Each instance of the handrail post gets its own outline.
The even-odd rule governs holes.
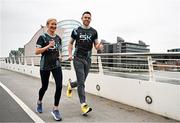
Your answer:
[[[31,58],[31,66],[34,66],[34,58]]]
[[[27,66],[26,56],[25,58],[24,56],[24,65]]]
[[[99,73],[101,75],[103,75],[103,69],[102,65],[101,56],[98,56],[98,61]]]
[[[19,64],[20,66],[21,64],[21,58],[20,57],[18,58]]]
[[[73,59],[72,61],[71,59],[70,63],[71,67],[71,71],[74,71]]]
[[[146,58],[148,59],[148,63],[149,73],[149,81],[151,81],[155,82],[154,73],[153,65],[152,58],[153,57],[149,56]]]
[[[14,64],[16,64],[16,60],[14,56],[13,58],[14,60]]]
[[[10,64],[13,64],[13,59],[9,57],[10,60]]]

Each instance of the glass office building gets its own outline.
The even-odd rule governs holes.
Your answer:
[[[169,52],[180,52],[180,48],[175,48],[173,49],[166,50]]]

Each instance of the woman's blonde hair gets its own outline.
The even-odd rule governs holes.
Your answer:
[[[46,23],[46,27],[51,21],[55,20],[56,22],[58,21],[54,18],[49,18]]]

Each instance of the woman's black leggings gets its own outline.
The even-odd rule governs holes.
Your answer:
[[[50,72],[52,72],[52,74],[55,80],[56,88],[54,99],[54,105],[57,106],[59,105],[59,101],[61,96],[62,84],[62,72],[61,67],[56,68],[51,70],[40,70],[40,74],[41,78],[42,86],[39,91],[39,101],[42,101],[44,95],[48,87],[49,81]]]

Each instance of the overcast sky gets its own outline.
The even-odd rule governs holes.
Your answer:
[[[180,0],[0,0],[0,30],[0,56],[8,56],[9,51],[12,49],[17,49],[24,46],[32,38],[35,33],[40,27],[40,25],[45,25],[47,19],[51,17],[57,18],[58,22],[65,19],[73,19],[77,20],[81,22],[81,15],[84,11],[89,10],[92,14],[92,19],[91,26],[95,28],[98,31],[99,39],[104,39],[110,42],[116,42],[116,37],[120,36],[128,42],[133,42],[137,43],[139,39],[143,41],[150,46],[151,52],[165,52],[169,49],[174,48],[180,48]]]

